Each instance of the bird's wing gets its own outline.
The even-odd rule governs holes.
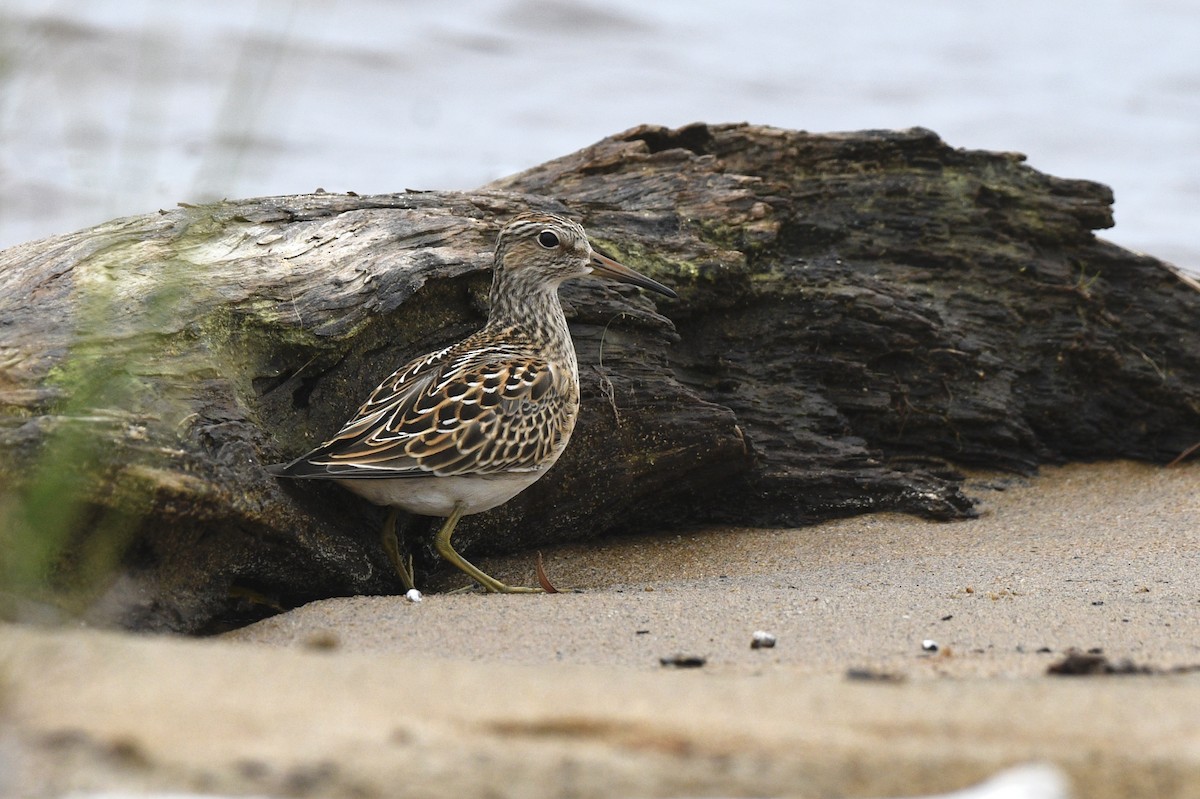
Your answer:
[[[558,368],[544,360],[493,346],[462,351],[455,346],[420,359],[395,372],[377,388],[349,422],[333,438],[276,473],[286,476],[348,479],[481,474],[538,469],[564,434],[562,422],[569,414],[569,398],[564,394]]]

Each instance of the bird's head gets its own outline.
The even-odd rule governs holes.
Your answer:
[[[522,282],[533,279],[555,287],[564,280],[577,277],[602,277],[638,286],[673,298],[677,296],[673,290],[595,251],[590,244],[582,227],[577,223],[558,215],[541,212],[527,212],[514,217],[501,231],[496,246],[495,268]]]

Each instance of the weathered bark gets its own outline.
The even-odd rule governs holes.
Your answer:
[[[871,510],[898,510],[946,519],[968,516],[972,508],[948,462],[1028,472],[1044,461],[1115,457],[1168,461],[1200,438],[1200,293],[1168,265],[1097,240],[1090,231],[1111,225],[1111,193],[1100,184],[1051,178],[1024,165],[1018,155],[953,150],[928,131],[816,135],[757,127],[699,125],[677,130],[638,128],[476,192],[268,198],[159,212],[0,252],[0,490],[25,496],[37,463],[79,464],[86,501],[68,527],[80,543],[114,516],[138,520],[104,613],[127,626],[195,631],[236,615],[236,593],[259,592],[286,606],[328,595],[395,590],[398,586],[376,542],[380,512],[335,487],[298,487],[271,479],[261,465],[298,454],[336,429],[379,380],[409,358],[482,325],[493,236],[505,218],[530,206],[574,213],[609,253],[680,291],[680,301],[658,303],[632,290],[585,280],[562,290],[579,352],[585,407],[570,449],[549,476],[502,509],[464,520],[455,539],[465,551],[497,551],[631,530],[664,530],[702,523],[791,524]]]

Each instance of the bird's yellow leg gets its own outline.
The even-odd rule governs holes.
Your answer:
[[[451,537],[458,522],[462,515],[463,505],[460,503],[455,505],[451,515],[447,518],[435,537],[435,548],[445,560],[478,582],[489,592],[506,593],[543,593],[541,588],[510,586],[488,575],[462,557],[451,545]]]
[[[397,508],[392,508],[384,524],[381,534],[382,545],[397,572],[406,591],[411,590],[415,588],[411,554],[405,559],[400,552],[397,530],[398,520],[398,512]]]

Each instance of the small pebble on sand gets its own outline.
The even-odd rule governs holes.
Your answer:
[[[775,635],[769,632],[758,630],[752,634],[751,649],[772,648],[775,646],[777,639]]]

